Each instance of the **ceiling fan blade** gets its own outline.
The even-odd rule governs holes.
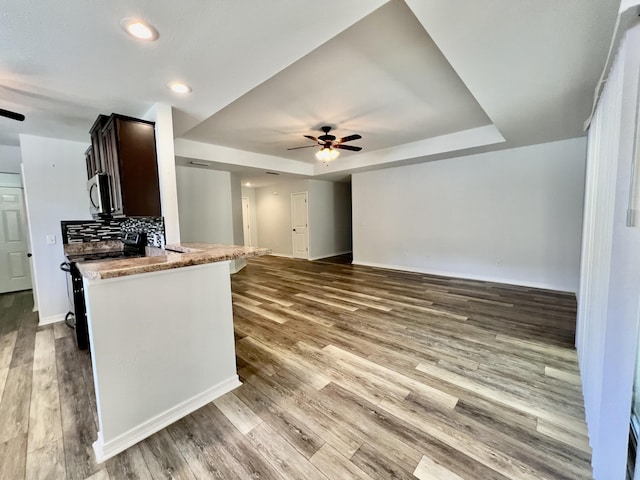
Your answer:
[[[297,147],[287,148],[287,150],[293,150],[307,148],[313,147],[317,147],[319,145],[306,145],[308,146],[303,146]]]
[[[362,150],[362,147],[358,147],[354,146],[340,144],[336,144],[332,146],[335,148],[353,151],[358,151]]]
[[[361,135],[357,134],[353,134],[342,138],[337,141],[337,143],[342,143],[360,139],[362,138]]]
[[[308,135],[304,135],[304,137],[309,139],[315,142],[318,142],[318,139],[316,137]]]
[[[23,114],[21,114],[14,112],[2,109],[0,109],[0,116],[6,117],[15,120],[20,121],[24,121],[25,117]]]

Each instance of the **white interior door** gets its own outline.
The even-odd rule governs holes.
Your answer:
[[[307,192],[300,193],[291,193],[291,200],[292,235],[293,251],[293,257],[308,259],[308,220],[307,197]]]
[[[242,197],[242,212],[243,226],[244,246],[252,246],[251,238],[250,221],[250,212],[249,197]]]
[[[0,187],[0,293],[24,290],[32,288],[30,270],[27,254],[26,223],[26,215],[21,188],[5,187]]]

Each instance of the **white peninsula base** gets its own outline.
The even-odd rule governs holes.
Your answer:
[[[98,438],[93,445],[98,462],[104,461],[240,385],[236,371],[229,261],[198,265],[108,279],[92,280],[84,279],[94,380],[99,424]]]

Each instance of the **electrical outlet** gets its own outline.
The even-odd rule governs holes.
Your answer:
[[[46,235],[46,242],[48,245],[52,245],[56,244],[56,236],[54,235]]]

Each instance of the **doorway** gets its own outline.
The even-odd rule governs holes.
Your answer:
[[[308,259],[308,204],[307,202],[308,192],[291,193],[291,211],[293,258],[297,258]]]
[[[26,236],[26,216],[22,190],[16,187],[0,187],[0,293],[31,289],[32,287],[30,269],[27,255],[28,247]]]

